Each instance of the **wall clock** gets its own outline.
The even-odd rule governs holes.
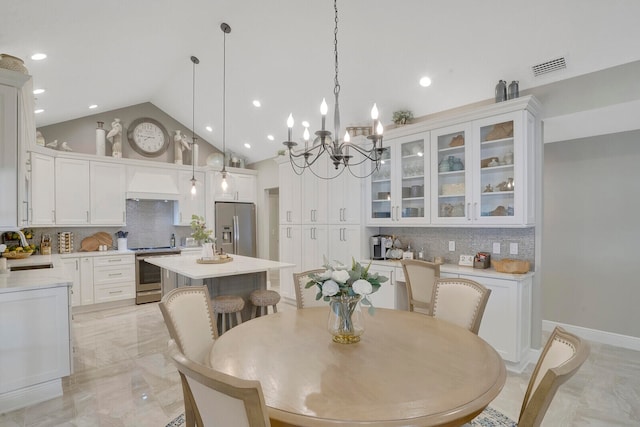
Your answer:
[[[140,118],[133,121],[128,128],[127,135],[129,143],[136,152],[147,157],[154,157],[163,154],[168,148],[170,143],[168,134],[165,128],[161,123],[154,119],[148,118]]]

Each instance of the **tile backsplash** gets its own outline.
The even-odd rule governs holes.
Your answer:
[[[442,256],[445,263],[457,264],[460,255],[474,255],[478,252],[490,252],[492,259],[512,258],[530,261],[532,271],[534,267],[535,247],[535,228],[458,228],[452,227],[438,228],[380,227],[380,234],[397,236],[405,249],[409,244],[416,253],[423,247],[426,260],[431,260],[437,256]],[[518,255],[510,254],[510,243],[517,243],[518,249]],[[493,243],[500,243],[500,254],[493,254]],[[455,251],[449,251],[449,241],[455,242]]]

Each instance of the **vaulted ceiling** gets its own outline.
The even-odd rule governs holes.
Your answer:
[[[23,58],[36,86],[47,90],[37,97],[36,106],[46,111],[35,116],[39,127],[149,101],[190,128],[192,121],[192,54],[201,60],[196,69],[195,131],[222,150],[222,105],[223,35],[219,25],[225,21],[233,28],[226,41],[226,146],[253,162],[275,156],[286,136],[286,117],[292,112],[296,121],[294,136],[302,138],[301,120],[310,121],[312,131],[320,126],[319,104],[324,96],[330,107],[328,127],[332,129],[334,63],[333,58],[334,8],[330,0],[187,0],[128,0],[86,1],[2,0],[0,33],[0,51]],[[369,110],[376,101],[384,123],[390,123],[394,110],[407,109],[420,116],[492,98],[497,80],[518,80],[522,90],[639,60],[640,2],[633,0],[347,0],[339,0],[339,71],[342,126],[369,124]],[[564,57],[567,68],[535,77],[531,66]],[[28,58],[35,52],[45,52],[49,57],[39,63]],[[417,80],[426,75],[434,81],[430,87],[420,87]],[[262,102],[260,109],[251,105],[254,98]],[[89,104],[98,104],[98,110],[88,110]]]

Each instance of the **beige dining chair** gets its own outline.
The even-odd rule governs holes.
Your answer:
[[[440,265],[435,263],[419,260],[406,259],[401,261],[404,274],[407,292],[409,310],[431,315],[431,300],[433,288],[435,281],[440,275]]]
[[[545,415],[559,387],[574,375],[586,360],[590,352],[590,348],[587,342],[557,326],[551,334],[532,373],[522,404],[517,426],[522,427],[540,426]],[[470,423],[479,426],[490,425],[486,419],[508,419],[505,415],[489,407]],[[514,425],[513,421],[509,420]]]
[[[172,358],[180,374],[186,381],[193,394],[193,400],[195,407],[201,416],[201,422],[197,426],[208,427],[224,427],[228,426],[241,427],[270,427],[271,425],[260,381],[246,380],[231,376],[194,362],[178,351],[176,343],[170,343]]]
[[[310,281],[309,274],[322,274],[326,269],[316,269],[298,273],[293,273],[293,279],[297,305],[298,309],[317,306],[326,306],[327,304],[323,299],[316,300],[316,296],[318,292],[318,287],[314,286],[310,288],[306,288],[306,284]]]
[[[193,361],[202,364],[207,363],[211,347],[218,336],[216,320],[212,309],[211,300],[206,286],[188,286],[174,289],[161,298],[159,306],[171,337],[180,352]],[[185,427],[202,426],[202,420],[194,403],[192,393],[185,377],[181,373],[181,379],[183,390],[185,410]]]
[[[431,302],[432,304],[432,315],[437,318],[443,319],[463,327],[478,335],[478,333],[483,315],[491,290],[476,282],[471,280],[460,278],[439,278],[435,282],[432,292]]]

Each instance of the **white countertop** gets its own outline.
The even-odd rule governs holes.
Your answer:
[[[64,268],[57,265],[57,255],[34,255],[27,258],[18,260],[8,260],[9,267],[14,266],[34,265],[43,264],[53,264],[54,268],[31,270],[15,271],[11,271],[7,274],[0,274],[0,293],[15,292],[34,289],[64,286],[72,286],[72,278],[68,276]]]
[[[234,261],[218,264],[200,264],[195,261],[200,258],[200,254],[181,254],[183,255],[161,256],[151,257],[146,260],[147,262],[192,279],[203,279],[229,276],[252,273],[265,272],[269,270],[290,267],[294,267],[296,264],[285,263],[256,258],[234,255],[230,255]]]
[[[442,264],[440,267],[440,271],[445,273],[473,275],[481,277],[486,277],[511,280],[522,280],[533,276],[536,273],[532,271],[522,274],[512,274],[497,272],[494,268],[480,269],[467,266],[460,266],[456,264]],[[400,262],[402,260],[365,260],[360,263],[365,265],[370,262],[375,265],[381,265],[401,268],[402,266]]]

